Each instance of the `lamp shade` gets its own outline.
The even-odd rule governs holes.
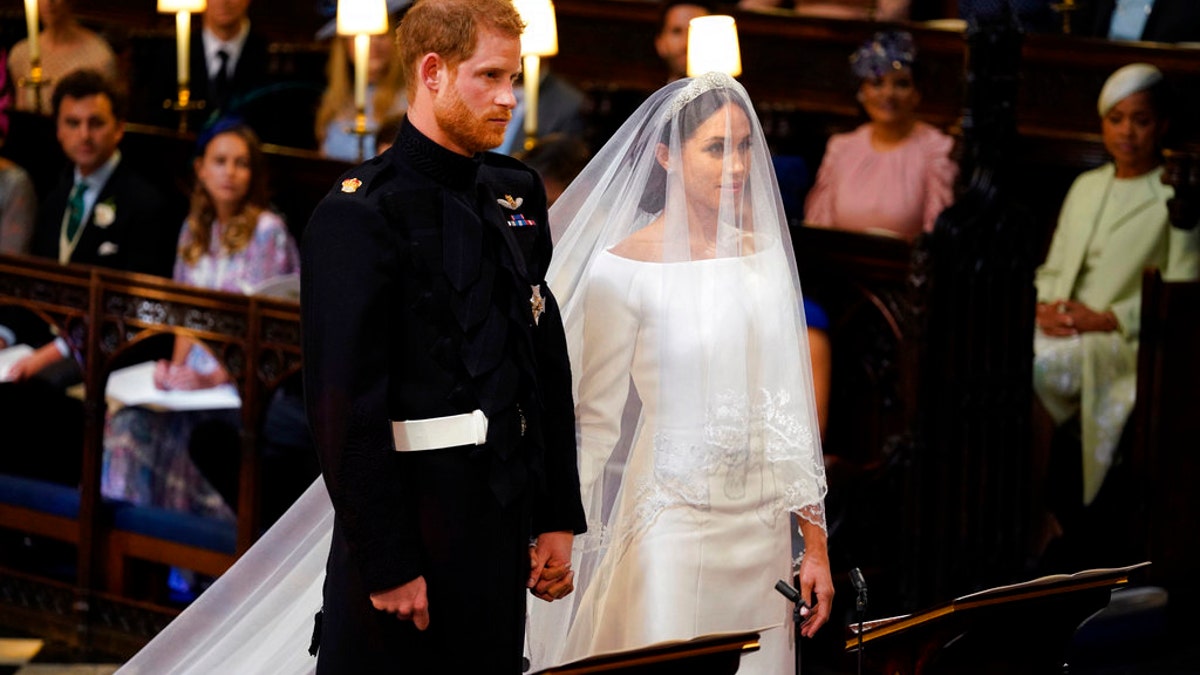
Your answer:
[[[337,34],[348,36],[364,34],[384,34],[388,32],[389,26],[387,7],[385,0],[338,0],[336,16]]]
[[[204,12],[206,9],[206,0],[157,0],[157,11],[161,13],[175,13],[183,11],[190,12]]]
[[[526,25],[521,37],[521,52],[523,56],[552,56],[558,54],[558,48],[555,10],[551,0],[515,0],[514,5]]]
[[[740,51],[735,20],[731,15],[709,15],[691,19],[689,26],[687,60],[687,76],[696,76],[709,72],[721,72],[735,77],[741,74]]]

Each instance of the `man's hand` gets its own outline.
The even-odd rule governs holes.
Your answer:
[[[565,531],[544,533],[538,536],[536,544],[530,547],[531,571],[527,586],[536,597],[548,602],[565,597],[574,590],[573,582],[574,572],[570,569],[573,534]]]
[[[27,380],[52,364],[63,359],[55,343],[51,342],[38,348],[31,353],[14,362],[9,368],[7,374],[7,381],[18,382]]]
[[[802,600],[811,607],[814,599],[816,603],[815,610],[801,608],[801,615],[806,617],[800,628],[800,633],[805,637],[813,637],[819,628],[827,622],[831,612],[834,590],[828,557],[825,532],[818,526],[803,520],[800,527],[804,537],[805,549],[799,575],[799,590]]]
[[[375,609],[391,613],[401,620],[411,620],[417,629],[423,631],[429,626],[428,602],[426,592],[426,583],[423,576],[419,576],[411,581],[393,589],[369,595]]]

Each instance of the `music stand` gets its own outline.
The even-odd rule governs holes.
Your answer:
[[[985,663],[990,669],[985,672],[1040,673],[1061,673],[1066,651],[1078,626],[1108,604],[1113,589],[1127,585],[1133,574],[1151,564],[1144,562],[1126,567],[1087,570],[1068,575],[1058,574],[969,594],[918,613],[867,622],[859,636],[857,624],[850,626],[851,635],[844,648],[850,654],[863,644],[869,672],[885,672],[891,675],[930,675],[942,673],[978,672]]]
[[[733,675],[739,668],[741,654],[759,649],[759,631],[702,636],[686,641],[655,645],[643,648],[595,656],[563,665],[537,671],[534,675],[589,675],[595,673],[619,673],[623,675]]]

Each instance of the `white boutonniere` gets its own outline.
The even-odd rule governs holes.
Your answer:
[[[116,207],[112,200],[110,199],[98,204],[94,208],[93,219],[93,223],[99,227],[106,227],[110,225],[115,221],[116,211]]]

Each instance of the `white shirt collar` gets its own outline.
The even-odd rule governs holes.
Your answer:
[[[78,166],[74,167],[73,172],[74,182],[78,183],[81,181],[86,182],[88,191],[87,196],[93,199],[103,188],[121,160],[121,153],[118,148],[107,161],[88,176],[83,177],[80,172]]]
[[[220,63],[218,52],[223,50],[228,54],[227,75],[231,77],[235,71],[241,53],[250,32],[250,23],[248,19],[242,21],[241,29],[234,38],[228,41],[222,41],[206,27],[202,29],[202,43],[205,54],[205,60],[210,78],[214,78]]]

